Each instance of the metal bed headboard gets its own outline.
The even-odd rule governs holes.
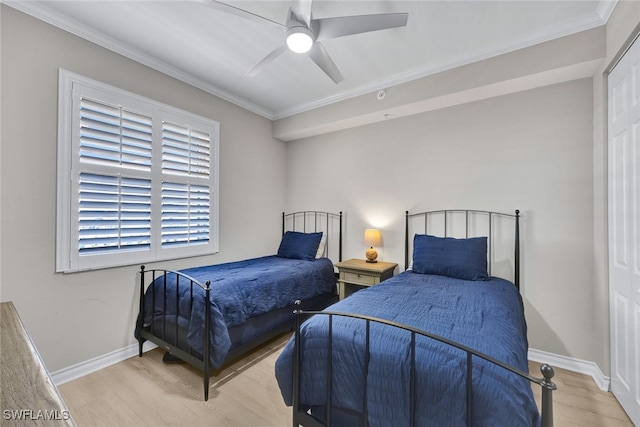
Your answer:
[[[513,280],[516,287],[520,290],[520,232],[519,227],[520,211],[515,209],[515,214],[511,214],[479,210],[450,209],[452,210],[438,210],[413,213],[405,212],[405,269],[409,268],[409,258],[412,253],[412,239],[414,232],[410,235],[410,225],[415,225],[422,218],[424,224],[421,229],[424,234],[438,235],[442,237],[452,237],[465,238],[487,236],[488,274],[492,276],[493,258],[496,249],[494,245],[497,231],[503,230],[503,224],[494,224],[498,218],[509,218],[514,220],[515,224],[514,234],[513,269]]]
[[[297,211],[299,212],[282,213],[282,235],[287,231],[298,231],[307,233],[312,232],[324,232],[327,237],[325,253],[325,257],[330,258],[332,248],[330,236],[335,237],[336,233],[335,226],[335,222],[339,223],[337,232],[338,240],[338,262],[342,261],[343,236],[342,235],[343,215],[342,211],[335,213],[320,211]]]

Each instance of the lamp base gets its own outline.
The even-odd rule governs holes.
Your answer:
[[[377,257],[378,255],[376,250],[372,247],[368,248],[365,253],[367,263],[376,263],[377,261]]]

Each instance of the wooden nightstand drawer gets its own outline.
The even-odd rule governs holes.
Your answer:
[[[364,260],[355,259],[351,259],[335,264],[339,271],[339,277],[338,282],[340,298],[341,300],[350,294],[364,287],[368,287],[376,285],[385,280],[392,277],[397,264],[385,262],[368,263]]]
[[[348,272],[344,272],[344,281],[372,285],[377,283],[378,276],[374,276],[360,273]]]

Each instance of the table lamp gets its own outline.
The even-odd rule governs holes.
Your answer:
[[[381,233],[379,229],[366,229],[364,235],[364,239],[365,245],[369,247],[366,251],[366,262],[373,263],[377,262],[377,251],[373,248],[376,246],[381,246]]]

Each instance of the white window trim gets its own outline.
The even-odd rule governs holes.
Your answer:
[[[59,113],[57,167],[56,271],[65,273],[130,265],[218,253],[219,230],[219,122],[184,111],[65,70],[59,69],[59,88],[58,109]],[[73,192],[74,182],[79,176],[77,153],[74,149],[73,120],[74,109],[72,92],[75,84],[110,94],[127,102],[145,104],[154,111],[154,135],[161,126],[161,118],[168,115],[174,119],[182,117],[186,123],[196,123],[211,132],[210,161],[210,238],[208,243],[203,244],[164,248],[160,244],[160,233],[158,229],[160,222],[159,194],[162,181],[162,169],[157,167],[152,172],[152,179],[155,183],[152,190],[151,227],[152,239],[156,239],[150,250],[120,253],[77,256],[77,247],[78,225],[74,221],[72,213],[77,204],[77,197]],[[152,165],[162,165],[162,155],[160,149],[153,149]]]

